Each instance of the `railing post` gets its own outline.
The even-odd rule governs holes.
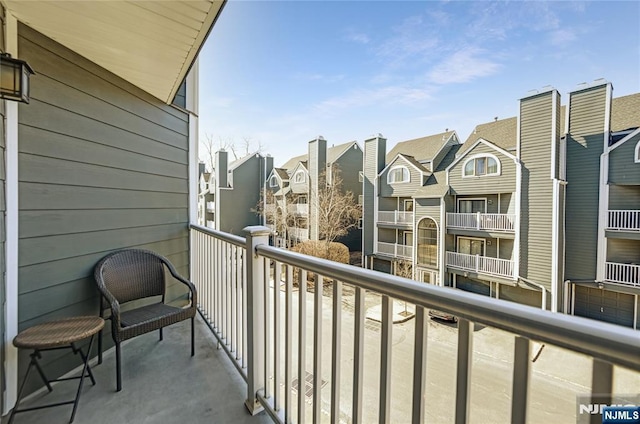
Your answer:
[[[480,255],[476,254],[475,257],[475,269],[476,273],[478,273],[480,268]]]
[[[479,230],[481,229],[481,221],[480,223],[481,218],[481,214],[480,212],[476,212],[476,229]]]
[[[256,395],[257,391],[265,388],[266,384],[265,377],[265,328],[264,311],[265,291],[264,258],[260,258],[256,253],[256,247],[261,244],[267,244],[270,231],[267,227],[259,226],[249,226],[242,229],[246,234],[246,291],[247,344],[246,348],[247,358],[247,397],[245,404],[251,414],[255,415],[263,409]]]

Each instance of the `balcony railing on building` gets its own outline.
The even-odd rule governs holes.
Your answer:
[[[635,287],[640,287],[640,265],[636,264],[627,264],[610,262],[606,262],[605,267],[605,279],[610,282],[627,285]]]
[[[625,231],[640,231],[640,210],[609,210],[608,215],[608,223],[607,228],[608,230]]]
[[[309,230],[305,228],[291,227],[287,227],[288,238],[292,239],[300,241],[304,241],[309,240]]]
[[[377,242],[377,249],[376,253],[383,254],[399,258],[410,259],[413,257],[413,247],[409,245],[404,245],[395,243]]]
[[[207,202],[206,203],[206,208],[208,212],[215,212],[215,202],[211,201]]]
[[[506,232],[515,232],[516,215],[512,214],[505,214],[483,213],[477,213],[447,213],[446,216],[448,228],[464,229],[485,231]]]
[[[474,380],[474,323],[515,334],[512,368],[504,370],[512,384],[508,393],[510,422],[525,423],[532,410],[530,385],[532,340],[590,356],[592,403],[600,403],[599,395],[611,392],[615,365],[640,372],[640,344],[637,331],[614,325],[552,312],[456,290],[447,289],[361,268],[298,254],[268,245],[269,231],[263,227],[249,227],[245,238],[192,225],[191,234],[191,276],[199,292],[199,311],[247,384],[246,406],[254,413],[263,408],[275,422],[364,422],[364,418],[374,408],[381,422],[390,422],[392,399],[391,376],[399,372],[407,372],[408,384],[401,394],[408,404],[409,422],[422,423],[432,405],[425,395],[429,381],[427,346],[428,310],[434,308],[457,316],[457,354],[453,362],[456,375],[450,404],[457,423],[486,419],[487,414],[474,418],[470,403],[472,386],[484,383]],[[415,305],[412,361],[400,365],[391,359],[394,343],[394,299]],[[376,350],[381,353],[374,369],[365,364],[366,293],[379,295],[381,310]],[[495,402],[484,402],[488,413],[494,413]],[[364,380],[365,371],[379,378]],[[324,290],[314,290],[320,280]],[[378,402],[369,409],[369,398]],[[450,252],[449,259],[456,257],[454,252]]]
[[[413,224],[414,217],[413,212],[397,211],[378,211],[378,223],[387,224],[410,226]]]
[[[513,278],[514,270],[514,265],[512,260],[488,257],[479,255],[473,255],[455,252],[446,252],[446,258],[447,266],[452,268],[501,277],[509,278]]]
[[[288,209],[289,213],[296,215],[308,215],[308,208],[309,208],[308,204],[293,204],[288,206]]]

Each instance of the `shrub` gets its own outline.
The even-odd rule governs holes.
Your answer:
[[[325,241],[309,241],[299,243],[290,249],[292,251],[308,255],[341,263],[348,264],[350,259],[348,247],[341,243],[335,242],[326,243]],[[295,268],[294,271],[294,285],[297,286],[299,269]],[[307,282],[313,282],[315,281],[313,273],[309,273],[307,277]],[[328,282],[325,278],[325,283]]]

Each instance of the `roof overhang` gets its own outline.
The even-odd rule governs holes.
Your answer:
[[[20,21],[167,103],[171,103],[178,89],[191,67],[224,5],[227,0],[195,0],[125,1],[121,0],[101,1],[57,1],[37,0],[31,1],[3,0],[8,12]]]

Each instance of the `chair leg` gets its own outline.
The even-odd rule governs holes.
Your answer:
[[[121,391],[121,346],[120,342],[116,342],[116,363],[117,390],[115,391]]]
[[[100,330],[98,334],[98,364],[102,364],[103,349],[102,342],[102,330]],[[87,354],[90,355],[90,352]]]
[[[163,339],[163,330],[161,327],[159,330],[159,340],[162,341]]]
[[[194,333],[194,318],[196,317],[192,317],[191,320],[191,355],[192,357],[195,355],[195,351],[194,338],[195,340]]]

